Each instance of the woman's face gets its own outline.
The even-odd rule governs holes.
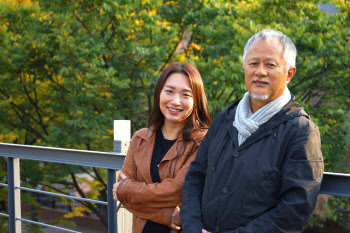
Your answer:
[[[181,73],[172,73],[167,79],[161,91],[160,96],[160,104],[159,102],[161,112],[164,116],[164,124],[184,124],[186,118],[192,113],[193,109],[193,101],[192,90],[190,85],[189,78],[185,75]]]

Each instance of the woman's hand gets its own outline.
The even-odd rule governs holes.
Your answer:
[[[174,233],[177,233],[181,228],[180,212],[180,208],[177,206],[174,211],[171,218],[171,225],[172,231],[170,232]]]
[[[210,232],[209,232],[204,229],[202,229],[202,233],[212,233]]]
[[[116,201],[118,201],[117,194],[117,189],[120,183],[123,179],[127,178],[125,174],[122,172],[121,172],[119,176],[121,179],[121,180],[113,185],[112,194],[113,192],[113,199]]]

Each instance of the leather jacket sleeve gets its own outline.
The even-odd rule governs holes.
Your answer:
[[[141,218],[155,222],[164,225],[171,227],[171,218],[173,213],[175,209],[174,207],[166,208],[154,208],[146,207],[145,208],[143,204],[140,204],[124,203],[123,205],[127,210]]]
[[[301,129],[299,134],[291,144],[286,160],[283,165],[282,170],[282,185],[280,193],[281,198],[276,207],[256,218],[250,222],[245,226],[240,227],[232,231],[224,231],[228,233],[259,232],[269,233],[280,232],[301,232],[306,224],[316,204],[318,194],[320,189],[324,163],[322,159],[320,137],[319,132],[316,126],[311,123],[309,127],[305,127]]]
[[[137,181],[131,178],[127,178],[121,181],[118,187],[117,193],[118,199],[123,203],[143,204],[143,206],[148,207],[162,208],[163,207],[174,207],[178,205],[182,202],[181,194],[182,186],[185,176],[190,164],[193,160],[196,153],[194,153],[190,156],[189,156],[186,162],[176,174],[174,178],[168,178],[159,183],[148,184],[144,182]],[[128,177],[128,174],[125,175]]]
[[[133,151],[135,147],[135,140],[132,139],[123,165],[122,172],[129,178],[126,178],[122,181],[118,176],[117,182],[123,181],[121,182],[117,190],[118,198],[123,205],[127,210],[141,218],[155,222],[160,224],[165,225],[170,227],[172,215],[175,209],[174,205],[170,208],[156,208],[148,207],[143,203],[136,203],[138,204],[129,203],[124,199],[120,199],[120,192],[122,192],[124,198],[125,194],[119,187],[124,185],[124,191],[128,189],[128,185],[124,182],[128,180],[128,181],[137,185],[142,185],[140,186],[146,185],[146,182],[141,182],[135,181],[137,172],[137,168],[133,160],[132,155]],[[145,193],[141,195],[146,195]]]
[[[134,148],[137,148],[137,140],[132,140],[125,159],[122,172],[128,177],[122,180],[118,179],[120,183],[117,190],[117,195],[118,199],[126,209],[140,218],[148,220],[164,225],[170,226],[171,222],[171,218],[176,206],[178,206],[182,201],[181,192],[186,173],[191,163],[194,159],[196,155],[196,151],[189,156],[184,157],[179,165],[182,164],[181,168],[176,172],[174,178],[167,178],[158,183],[147,183],[146,179],[140,180],[140,175],[138,172],[136,164],[133,158],[133,154]]]
[[[132,156],[135,145],[134,138],[132,138],[125,158],[124,161],[122,169],[122,171],[127,177],[132,179],[136,179],[137,168],[136,167],[133,161],[133,160]],[[120,176],[117,178],[117,182],[120,182],[121,180]]]

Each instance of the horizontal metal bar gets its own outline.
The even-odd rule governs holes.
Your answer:
[[[59,163],[66,164],[86,166],[120,170],[122,167],[125,158],[125,154],[93,151],[82,150],[68,149],[36,146],[32,146],[16,144],[0,143],[0,156],[10,157],[17,158],[42,161]]]
[[[8,187],[8,184],[0,183],[0,186]]]
[[[68,232],[81,233],[81,232],[71,230],[59,227],[58,227],[51,225],[38,222],[25,219],[21,218],[16,218],[16,220],[21,220],[21,221],[30,223],[43,226],[57,229]]]
[[[0,216],[9,217],[9,215],[7,214],[0,213]]]
[[[350,174],[332,173],[328,172],[324,172],[323,177],[320,193],[324,194],[333,195],[339,196],[350,197]]]
[[[103,201],[99,201],[91,199],[85,198],[81,198],[69,195],[60,194],[46,191],[36,190],[38,189],[33,189],[22,187],[20,187],[16,186],[15,189],[18,189],[28,191],[44,194],[55,196],[67,198],[72,199],[88,202],[91,202],[99,204],[108,205],[108,203]]]

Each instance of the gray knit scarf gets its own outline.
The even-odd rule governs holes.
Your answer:
[[[252,134],[263,124],[266,122],[286,105],[291,99],[291,95],[289,90],[286,86],[284,93],[279,97],[264,106],[257,111],[252,115],[250,104],[250,97],[249,92],[246,92],[243,98],[239,103],[236,111],[235,120],[233,123],[234,127],[238,130],[238,134],[239,146]]]

